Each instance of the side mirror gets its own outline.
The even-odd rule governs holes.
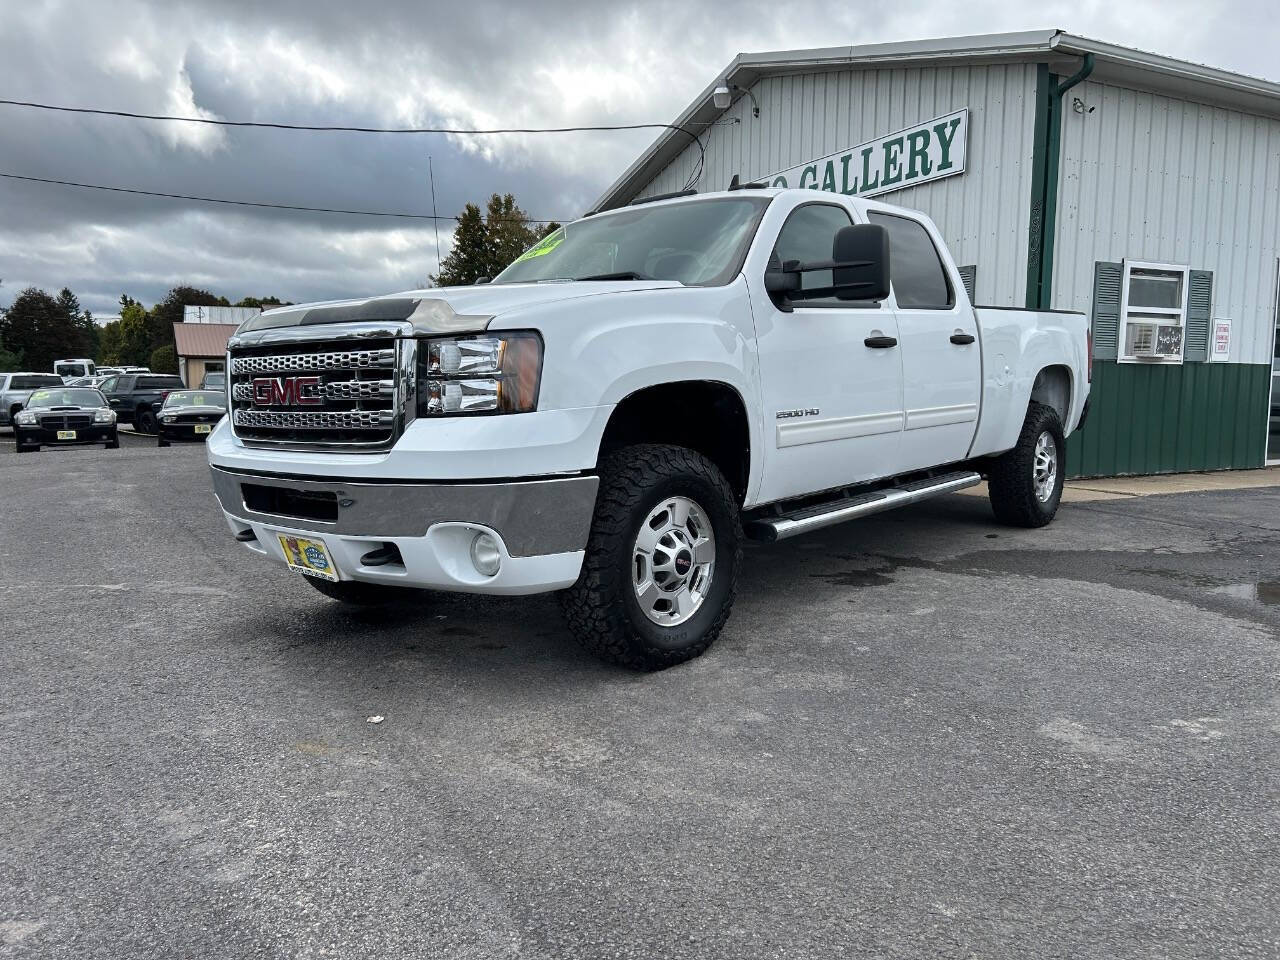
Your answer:
[[[837,231],[833,244],[833,284],[838,300],[882,301],[888,298],[890,290],[890,247],[887,229],[881,225],[859,224],[842,228]]]

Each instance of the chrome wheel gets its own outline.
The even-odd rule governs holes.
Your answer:
[[[641,526],[633,547],[632,573],[634,590],[640,608],[651,621],[662,626],[674,626],[687,620],[699,610],[705,600],[714,575],[716,551],[713,529],[706,513],[694,500],[681,496],[663,499],[650,513]]]
[[[1048,502],[1052,497],[1055,489],[1058,470],[1058,453],[1056,441],[1049,431],[1043,431],[1038,438],[1035,447],[1033,465],[1033,480],[1036,497],[1041,502]]]

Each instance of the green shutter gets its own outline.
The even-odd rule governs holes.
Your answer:
[[[957,268],[963,285],[966,291],[971,304],[975,303],[976,273],[976,265],[966,265]]]
[[[1184,360],[1190,362],[1207,362],[1212,301],[1213,275],[1211,271],[1190,270],[1189,277],[1188,311],[1186,325],[1186,341],[1184,351]]]
[[[1095,263],[1092,321],[1093,339],[1093,356],[1095,360],[1117,360],[1119,341],[1121,290],[1123,271],[1121,263],[1100,261]]]

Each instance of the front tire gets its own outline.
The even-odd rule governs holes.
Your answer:
[[[561,594],[561,605],[570,630],[581,645],[600,658],[635,670],[660,670],[698,657],[712,645],[728,618],[735,595],[742,537],[736,497],[719,469],[700,453],[681,447],[647,444],[622,448],[606,457],[600,468],[601,484],[579,581]]]
[[[1016,446],[995,460],[989,476],[988,486],[991,505],[997,519],[1004,524],[1032,528],[1045,526],[1054,518],[1061,500],[1066,469],[1066,448],[1061,421],[1054,408],[1035,402],[1031,402]]]
[[[162,437],[158,437],[157,442],[157,448],[165,448],[170,446],[170,442]]]
[[[149,411],[143,411],[137,414],[135,421],[136,428],[138,432],[146,434],[154,434],[157,430],[157,421],[154,414]]]

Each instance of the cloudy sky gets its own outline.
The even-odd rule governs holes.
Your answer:
[[[379,0],[260,0],[31,2],[0,0],[0,98],[142,112],[299,123],[474,127],[669,122],[736,53],[1053,27],[1276,80],[1280,31],[1272,1],[1086,0],[1025,4],[1007,0],[902,0],[893,4],[784,3],[614,2]],[[511,191],[534,217],[565,218],[580,214],[654,136],[654,132],[485,137],[402,136],[250,130],[61,114],[0,105],[0,172],[177,193],[312,206],[429,213],[428,155],[433,158],[439,211],[452,215],[467,201]],[[113,314],[121,292],[151,304],[175,283],[191,283],[231,298],[273,295],[295,301],[391,292],[419,285],[436,269],[435,236],[429,222],[235,208],[0,180],[0,307],[26,286],[71,287],[95,313]],[[452,222],[445,222],[439,238],[447,255]]]

